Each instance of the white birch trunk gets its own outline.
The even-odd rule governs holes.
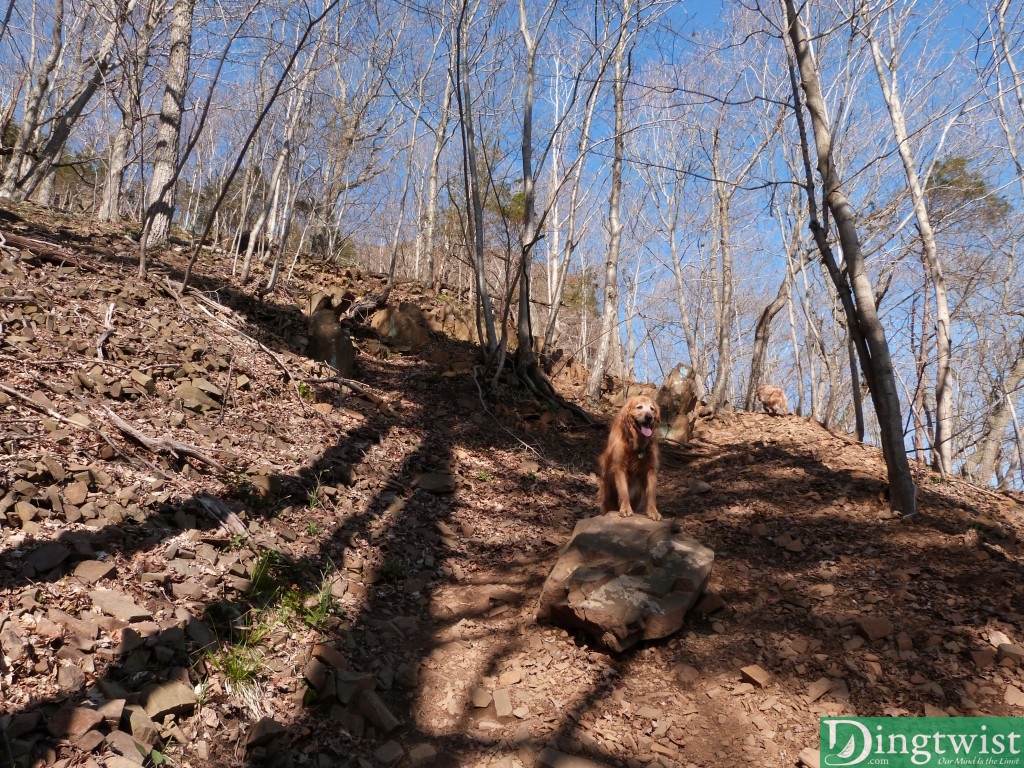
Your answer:
[[[144,233],[144,246],[148,247],[165,242],[175,209],[175,185],[178,169],[181,122],[187,86],[191,48],[191,29],[195,0],[176,0],[173,8],[170,38],[170,53],[154,154],[153,170],[148,190],[148,203]],[[144,261],[140,266],[140,274],[146,274]]]
[[[935,391],[936,407],[933,441],[933,463],[944,476],[952,470],[952,440],[953,422],[951,348],[951,324],[948,295],[943,268],[929,214],[924,191],[910,146],[905,117],[898,91],[896,75],[898,62],[885,61],[876,37],[868,22],[864,29],[872,55],[874,66],[888,110],[895,140],[903,166],[923,247],[925,260],[932,280],[935,299],[936,347],[937,358]]]

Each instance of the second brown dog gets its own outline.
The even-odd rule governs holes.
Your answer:
[[[781,387],[770,385],[761,385],[756,391],[758,398],[766,412],[773,415],[788,414],[788,403],[784,392]]]
[[[600,457],[599,504],[602,514],[616,510],[623,516],[633,515],[634,510],[641,510],[652,520],[660,520],[661,516],[656,507],[656,488],[659,457],[657,430],[660,423],[660,409],[650,397],[638,396],[629,399],[613,422],[606,446]]]

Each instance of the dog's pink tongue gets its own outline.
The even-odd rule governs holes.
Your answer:
[[[642,434],[647,437],[651,437],[652,435],[652,429],[648,427],[642,425],[641,430]]]

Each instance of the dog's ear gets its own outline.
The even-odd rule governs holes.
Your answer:
[[[661,417],[660,406],[655,402],[653,401],[655,424],[658,425],[661,423]]]
[[[630,416],[636,404],[637,397],[631,397],[624,402],[619,414],[619,418],[631,421]]]
[[[622,428],[631,435],[635,435],[638,431],[635,420],[632,415],[633,407],[624,408],[622,412]]]

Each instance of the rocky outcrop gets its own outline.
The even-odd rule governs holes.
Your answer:
[[[437,332],[444,333],[458,341],[475,342],[477,337],[470,313],[464,306],[451,303],[440,303],[432,307],[428,307],[424,314],[429,329]]]
[[[663,437],[682,443],[690,442],[697,414],[698,402],[696,383],[691,369],[681,362],[669,374],[654,397],[661,410]]]
[[[581,629],[612,651],[622,651],[639,641],[667,637],[681,628],[686,614],[703,592],[712,568],[715,553],[698,542],[680,534],[672,521],[654,521],[642,516],[621,517],[617,513],[580,520],[544,585],[537,614],[538,621],[553,623],[571,629]]]
[[[355,349],[350,337],[339,321],[337,311],[329,308],[317,310],[310,319],[308,355],[313,359],[325,362],[334,368],[344,378],[354,378],[356,368]]]

